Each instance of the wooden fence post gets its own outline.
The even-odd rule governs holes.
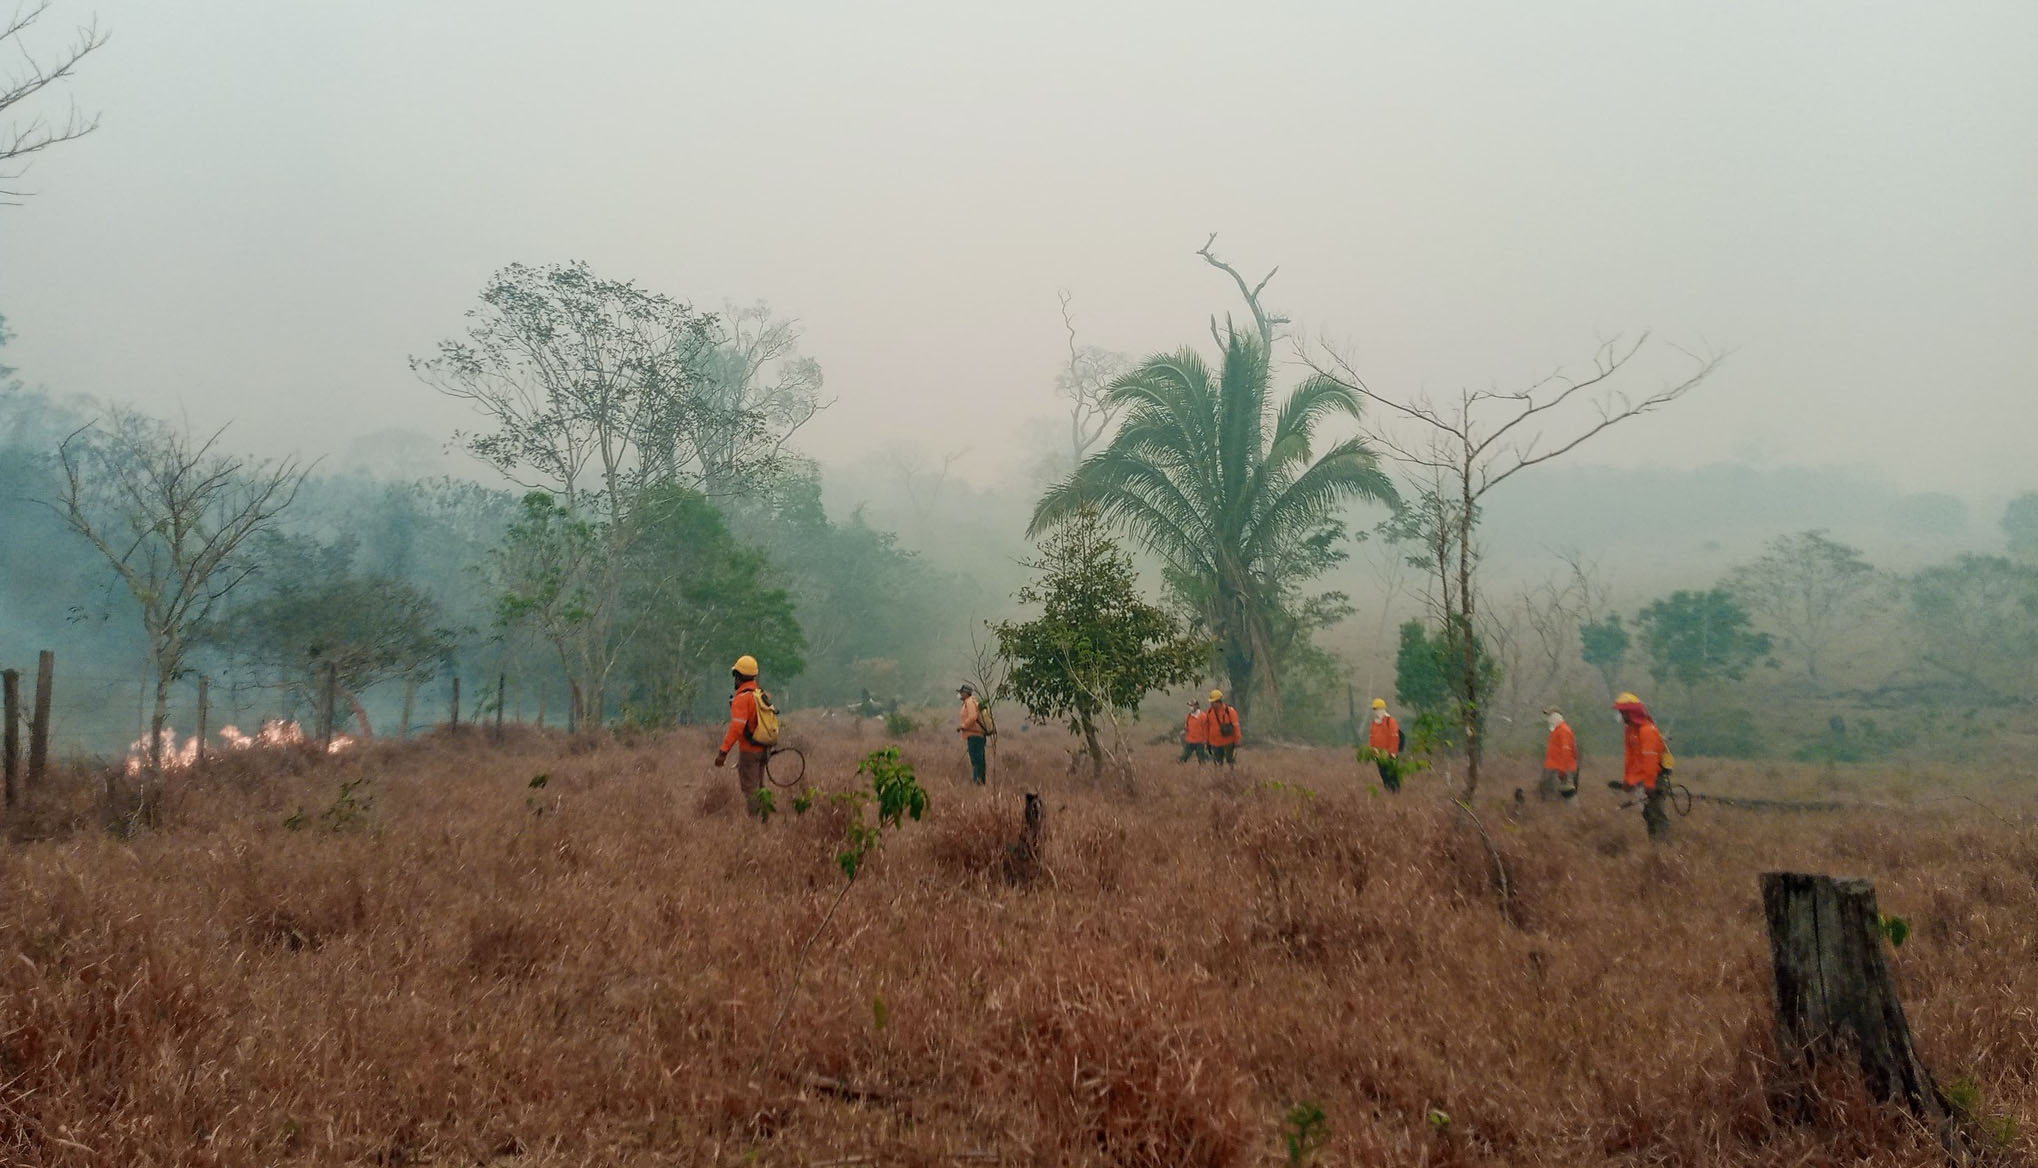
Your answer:
[[[320,706],[319,738],[322,746],[329,749],[336,730],[337,666],[334,662],[327,662]]]
[[[0,744],[0,759],[4,759],[4,800],[6,806],[13,807],[20,798],[20,767],[21,763],[19,726],[20,714],[19,670],[8,669],[0,672],[0,686],[4,686],[4,744]]]
[[[1871,882],[1804,873],[1770,872],[1760,878],[1772,957],[1776,998],[1776,1041],[1790,1090],[1801,1086],[1819,1061],[1845,1053],[1856,1058],[1869,1091],[1879,1099],[1901,1103],[1943,1133],[1949,1133],[1950,1109],[1914,1049],[1911,1034],[1883,950],[1884,935]]]
[[[502,737],[504,722],[504,714],[506,707],[506,672],[499,672],[495,717],[494,722],[494,737],[499,742]]]
[[[458,728],[460,720],[460,702],[461,680],[456,676],[451,679],[450,727],[454,729]]]
[[[209,677],[201,674],[198,680],[198,691],[196,724],[194,769],[202,771],[206,760],[206,742],[208,733],[209,703]]]
[[[39,655],[33,713],[31,718],[27,769],[24,790],[36,788],[44,782],[47,772],[54,664],[54,652],[49,650],[42,650]]]

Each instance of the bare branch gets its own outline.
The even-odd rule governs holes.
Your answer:
[[[1278,272],[1278,265],[1273,269],[1256,285],[1250,285],[1235,267],[1217,257],[1211,249],[1218,234],[1211,231],[1204,245],[1195,252],[1209,264],[1230,276],[1251,312],[1263,344],[1271,355],[1274,345],[1274,326],[1290,323],[1289,317],[1267,313],[1260,302],[1260,295]],[[1214,338],[1218,335],[1214,316],[1211,327]],[[1219,348],[1223,347],[1224,341],[1218,337]]]
[[[80,61],[106,44],[109,36],[94,21],[78,28],[70,42],[50,56],[39,56],[26,45],[28,32],[48,11],[53,0],[39,0],[18,9],[0,25],[0,47],[9,48],[18,61],[14,71],[0,75],[0,119],[16,115],[18,106],[73,75]],[[98,115],[85,116],[73,105],[62,119],[55,122],[39,114],[13,124],[0,123],[0,201],[17,200],[27,193],[7,186],[26,172],[32,157],[52,147],[84,137],[99,127]]]

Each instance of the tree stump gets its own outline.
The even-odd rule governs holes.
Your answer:
[[[1028,792],[1025,796],[1022,830],[1019,839],[1010,849],[1007,868],[1008,878],[1015,884],[1029,884],[1039,873],[1043,854],[1045,809],[1039,794]]]
[[[1761,886],[1773,962],[1776,997],[1776,1037],[1789,1093],[1800,1093],[1813,1067],[1828,1057],[1850,1055],[1857,1059],[1867,1089],[1879,1100],[1903,1103],[1917,1116],[1950,1136],[1950,1108],[1914,1049],[1911,1034],[1883,952],[1884,937],[1871,882],[1800,873],[1763,873]]]

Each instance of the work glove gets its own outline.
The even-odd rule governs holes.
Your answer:
[[[724,766],[727,754],[726,750],[722,751],[718,751],[714,761],[714,766],[719,768]]]

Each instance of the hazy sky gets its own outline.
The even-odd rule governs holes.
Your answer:
[[[1282,266],[1268,299],[1310,333],[1338,337],[1380,389],[1523,383],[1625,331],[1734,351],[1714,385],[1586,455],[1687,465],[1737,456],[1886,467],[1908,485],[1990,493],[2038,486],[2038,4],[1949,2],[1127,3],[749,3],[184,0],[60,0],[51,20],[98,15],[115,37],[70,90],[105,126],[37,166],[27,206],[0,209],[0,306],[19,335],[9,360],[50,389],[121,399],[233,430],[242,446],[324,453],[394,424],[445,433],[468,416],[411,379],[404,360],[453,332],[491,269],[572,258],[705,305],[762,297],[799,318],[840,402],[804,443],[824,459],[852,459],[889,440],[972,452],[965,471],[981,481],[1018,459],[1012,435],[1055,409],[1049,388],[1064,346],[1055,289],[1072,289],[1084,341],[1141,353],[1206,339],[1206,315],[1236,307],[1228,286],[1191,254],[1210,230],[1241,268]]]

